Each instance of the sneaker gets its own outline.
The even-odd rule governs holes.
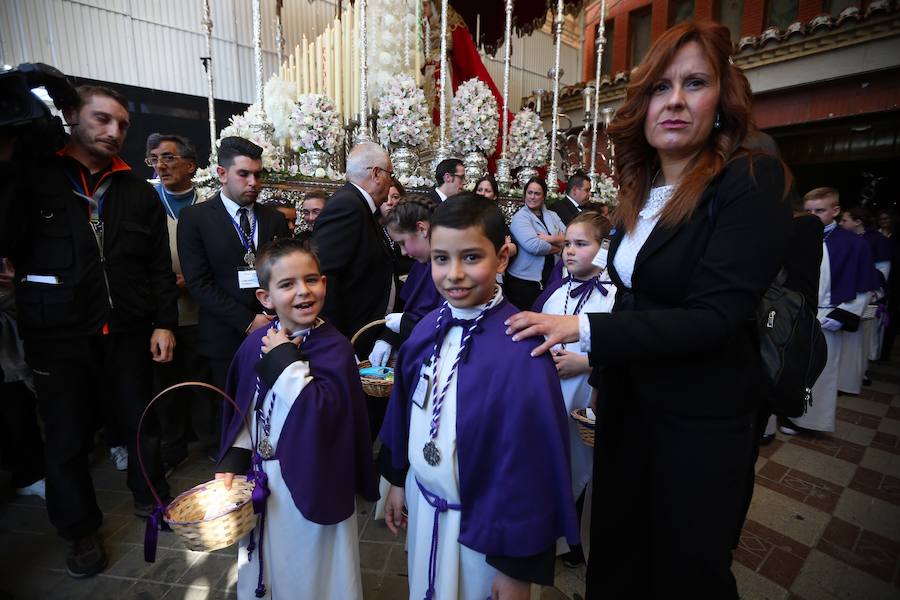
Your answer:
[[[788,419],[779,420],[779,430],[783,433],[787,435],[796,435],[800,432],[800,428]]]
[[[118,471],[126,471],[128,467],[128,452],[126,447],[122,446],[110,448],[110,457]]]
[[[46,501],[45,479],[42,478],[25,487],[16,489],[16,496],[37,496]]]
[[[66,559],[66,570],[68,575],[73,578],[80,579],[91,577],[97,575],[107,567],[108,558],[96,534],[92,534],[72,541],[70,549]]]

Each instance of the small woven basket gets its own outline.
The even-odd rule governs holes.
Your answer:
[[[373,377],[364,376],[360,376],[363,390],[367,395],[380,398],[389,397],[391,393],[393,382]],[[358,331],[354,335],[351,339],[351,345],[354,345],[358,338],[366,331],[371,328],[383,325],[387,322],[384,318],[372,322],[364,326]],[[361,369],[371,367],[371,361],[364,360],[359,363],[358,368]],[[395,361],[392,357],[387,366],[391,368],[395,367]]]
[[[254,484],[247,481],[246,476],[235,476],[230,490],[226,490],[222,480],[214,480],[194,487],[181,494],[170,503],[163,519],[181,539],[187,549],[197,551],[212,551],[230,546],[238,541],[254,528],[257,521],[251,500]]]
[[[232,545],[253,529],[257,521],[252,502],[253,482],[249,482],[245,476],[234,476],[231,490],[226,490],[222,480],[214,480],[195,486],[176,497],[164,510],[163,519],[180,538],[188,549],[196,551],[212,551]],[[169,392],[186,387],[204,387],[217,393],[233,405],[237,413],[242,415],[246,425],[247,419],[235,402],[219,388],[202,382],[184,382],[168,387],[157,394],[146,407],[138,424],[137,453],[140,466],[145,479],[158,505],[163,505],[146,471],[141,453],[140,436],[144,418],[157,400]],[[248,424],[248,431],[252,431]]]
[[[595,421],[587,416],[587,408],[582,408],[571,411],[570,416],[578,425],[578,433],[584,443],[588,446],[592,448],[594,447],[595,432]]]

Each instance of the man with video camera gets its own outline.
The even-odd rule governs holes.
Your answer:
[[[171,360],[177,316],[177,289],[172,269],[165,213],[152,187],[117,156],[130,123],[126,99],[106,87],[86,86],[73,90],[57,70],[41,65],[24,65],[12,73],[0,74],[0,105],[25,106],[34,101],[29,88],[44,84],[71,128],[62,148],[51,148],[53,120],[43,105],[30,117],[11,123],[7,112],[0,122],[0,253],[14,264],[17,312],[28,364],[32,367],[46,436],[46,500],[50,521],[71,545],[66,561],[68,575],[77,578],[91,577],[104,569],[108,560],[97,533],[102,521],[91,478],[89,457],[98,420],[115,421],[123,428],[129,452],[127,482],[134,496],[135,515],[147,517],[157,504],[140,471],[135,443],[138,421],[152,391],[152,363]],[[169,492],[159,457],[158,425],[153,417],[145,424],[140,444],[145,468],[161,500],[167,501]],[[24,90],[28,97],[14,96]]]

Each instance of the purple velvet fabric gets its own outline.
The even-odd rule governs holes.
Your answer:
[[[853,300],[857,294],[876,290],[881,286],[870,248],[862,237],[838,226],[825,236],[825,242],[829,255],[831,278],[831,303],[836,305]]]
[[[568,422],[557,373],[548,353],[533,359],[529,353],[538,345],[535,338],[514,343],[505,333],[504,321],[519,311],[505,299],[486,313],[470,342],[470,350],[459,366],[457,385],[457,442],[462,510],[459,542],[481,554],[520,557],[542,553],[562,535],[571,543],[578,543],[579,535],[570,482]],[[410,410],[422,410],[410,402],[423,362],[430,358],[435,340],[437,309],[424,317],[400,350],[394,385],[380,437],[391,453],[394,468],[407,469]]]
[[[439,306],[442,299],[435,286],[431,274],[431,263],[421,263],[417,261],[411,267],[406,281],[401,288],[399,296],[403,303],[404,315],[409,317],[414,322],[418,322],[424,316]]]
[[[277,455],[285,482],[297,507],[306,519],[322,525],[336,524],[350,517],[355,512],[355,493],[369,500],[378,499],[377,478],[374,467],[366,406],[353,351],[347,339],[327,322],[312,330],[300,348],[309,361],[312,380],[303,390],[293,404],[277,443]],[[255,369],[266,328],[261,328],[248,336],[236,353],[228,374],[226,390],[244,412],[254,410],[253,401],[257,378]],[[223,452],[235,441],[244,421],[227,402],[224,408]],[[260,398],[264,398],[269,388],[260,381]]]

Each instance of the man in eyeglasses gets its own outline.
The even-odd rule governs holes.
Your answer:
[[[177,228],[182,209],[205,201],[196,192],[192,180],[198,168],[196,151],[188,139],[180,135],[153,133],[147,138],[145,163],[155,171],[160,181],[154,186],[166,214],[173,271],[179,291],[178,304],[178,325],[175,330],[176,346],[171,363],[155,365],[156,388],[160,390],[181,381],[207,381],[210,375],[208,362],[199,352],[197,347],[199,307],[187,288],[177,250]],[[206,391],[197,389],[173,392],[156,404],[161,426],[161,451],[167,472],[185,461],[188,455],[187,441],[190,427],[205,447],[216,448],[218,444],[218,428],[215,419],[216,411],[214,401]]]
[[[301,240],[308,249],[312,249],[312,233],[315,223],[325,206],[328,198],[328,193],[323,190],[311,190],[305,194],[304,198],[301,204],[301,215],[306,226],[305,230],[299,230],[295,232],[295,237]]]
[[[323,315],[346,336],[350,337],[365,324],[380,319],[392,311],[395,295],[391,248],[378,221],[378,207],[386,200],[392,180],[391,162],[386,152],[379,145],[364,141],[353,148],[347,160],[347,183],[330,197],[324,209],[315,221],[313,239],[328,286]],[[361,355],[369,354],[367,347]]]
[[[465,169],[462,160],[451,158],[441,161],[436,168],[435,175],[436,187],[428,192],[427,194],[439,202],[441,202],[458,193],[462,190],[465,179]]]
[[[102,522],[90,470],[90,455],[98,414],[121,424],[128,448],[127,483],[133,494],[135,514],[146,517],[156,503],[138,465],[135,443],[138,421],[150,398],[153,362],[171,361],[177,317],[177,290],[173,276],[164,210],[151,186],[118,156],[130,123],[127,99],[114,90],[98,86],[78,87],[79,104],[63,111],[72,132],[64,148],[36,164],[14,155],[11,140],[0,140],[0,255],[9,257],[16,270],[15,289],[18,321],[28,364],[33,370],[39,406],[45,426],[46,499],[49,521],[71,545],[66,560],[67,573],[74,578],[92,577],[104,569],[108,560],[97,532]],[[143,463],[160,499],[170,497],[159,456],[156,420],[152,415],[145,421],[141,441]]]

